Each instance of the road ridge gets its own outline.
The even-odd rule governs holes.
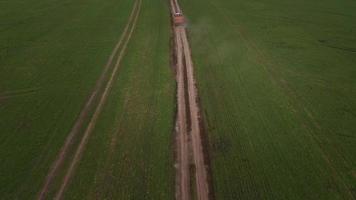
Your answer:
[[[115,58],[127,35],[128,30],[134,18],[135,14],[137,10],[138,0],[134,4],[127,23],[122,34],[121,35],[119,40],[115,46],[106,64],[102,73],[96,83],[93,90],[81,111],[76,120],[71,130],[66,139],[64,144],[59,152],[57,159],[53,163],[47,175],[43,186],[42,187],[37,199],[41,200],[45,199],[51,185],[60,168],[63,164],[72,144],[74,139],[79,133],[82,127],[85,120],[88,116],[94,103],[94,101],[97,97],[98,94],[105,81],[106,76],[112,65],[113,59]]]

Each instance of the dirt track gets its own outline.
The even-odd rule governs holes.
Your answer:
[[[186,34],[186,29],[181,30],[183,43],[187,72],[188,85],[189,101],[191,125],[191,135],[192,145],[196,176],[196,180],[197,194],[199,200],[209,199],[209,189],[207,176],[207,172],[204,160],[204,153],[202,143],[200,126],[199,125],[199,107],[197,103],[197,91],[195,87],[195,84],[193,72],[193,65],[192,65],[190,49]]]
[[[177,116],[178,133],[177,139],[178,143],[177,144],[178,151],[179,175],[180,184],[177,188],[177,192],[179,189],[179,195],[182,200],[186,200],[189,199],[190,193],[190,188],[189,165],[189,151],[188,146],[189,140],[188,142],[187,121],[187,115],[186,117],[187,112],[186,108],[185,83],[184,77],[185,73],[183,61],[182,43],[180,35],[178,30],[176,28],[175,32],[176,36],[177,52],[177,94],[178,109]]]
[[[195,85],[193,66],[191,58],[191,52],[186,32],[186,28],[182,25],[174,27],[177,64],[177,101],[178,105],[177,122],[178,127],[177,136],[177,145],[178,151],[177,160],[178,164],[177,175],[177,199],[187,200],[191,199],[190,176],[192,176],[190,169],[190,154],[192,153],[195,175],[195,180],[196,186],[195,191],[198,200],[207,200],[210,198],[209,191],[209,184],[207,174],[207,168],[205,164],[203,146],[201,137],[202,135],[200,128],[198,99],[197,92]],[[172,15],[178,12],[182,13],[178,3],[176,0],[171,0],[171,5]]]
[[[97,120],[105,103],[113,82],[114,78],[117,73],[121,61],[126,48],[136,24],[140,12],[141,4],[141,0],[137,0],[134,5],[127,24],[126,25],[124,31],[110,56],[106,65],[91,94],[67,137],[65,143],[61,149],[49,172],[46,177],[44,185],[39,194],[38,199],[45,199],[54,178],[58,173],[59,170],[66,158],[75,137],[78,137],[79,132],[92,109],[95,109],[94,113],[91,118],[89,124],[88,124],[77,148],[74,156],[66,173],[59,190],[56,194],[55,199],[61,199],[66,187],[68,184],[77,164],[78,163],[85,148],[88,139],[95,126]],[[117,59],[109,79],[106,83],[105,88],[102,87],[106,80],[108,71],[112,68],[112,64],[115,57],[117,57]],[[100,98],[99,102],[95,105],[95,98]]]

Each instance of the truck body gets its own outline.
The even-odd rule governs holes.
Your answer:
[[[173,14],[175,15],[173,17],[175,18],[173,18],[175,26],[180,26],[185,24],[185,19],[182,13],[178,12]]]

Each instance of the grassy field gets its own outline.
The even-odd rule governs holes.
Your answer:
[[[0,115],[0,195],[2,199],[26,199],[35,197],[43,183],[44,179],[49,167],[55,158],[77,116],[103,68],[126,23],[133,4],[131,0],[107,1],[91,0],[87,1],[77,0],[66,0],[20,1],[0,1],[0,4]]]
[[[127,49],[111,94],[89,142],[81,163],[80,163],[64,197],[64,199],[168,199],[174,199],[174,178],[172,136],[174,121],[175,98],[174,85],[174,75],[169,62],[169,44],[170,30],[168,5],[166,1],[159,0],[143,1],[137,25]]]
[[[197,0],[182,0],[182,6],[189,21],[188,26],[197,76],[198,87],[202,103],[204,117],[209,137],[209,143],[214,188],[217,199],[356,199],[356,78],[356,14],[356,2],[347,0],[337,1],[328,0],[321,2],[317,1],[265,0],[249,1],[233,0],[209,1]]]
[[[213,185],[216,199],[331,199],[356,199],[356,24],[356,2],[351,0],[327,1],[258,0],[254,1],[230,0],[180,0],[189,21],[188,27],[197,81],[209,143],[209,149],[212,166]],[[91,0],[41,0],[13,1],[0,1],[0,199],[33,199],[39,191],[49,169],[120,36],[127,21],[134,1],[130,0],[107,1]],[[65,194],[66,199],[174,199],[173,136],[175,101],[174,76],[169,60],[170,55],[169,44],[170,31],[168,1],[162,0],[143,0],[140,16],[109,97],[73,178]],[[55,193],[52,188],[49,199]],[[55,186],[61,183],[56,180]]]
[[[169,46],[170,28],[167,2],[160,0],[143,1],[137,25],[130,41],[109,99],[98,122],[95,130],[90,138],[81,163],[80,163],[64,197],[66,199],[174,199],[174,181],[172,139],[172,135],[174,123],[174,75],[170,67],[169,59],[170,53]]]

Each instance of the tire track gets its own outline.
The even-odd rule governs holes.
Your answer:
[[[73,143],[74,138],[77,137],[85,121],[89,116],[90,112],[94,106],[95,99],[97,99],[105,81],[108,72],[111,68],[114,59],[117,55],[120,47],[122,47],[119,53],[117,61],[111,74],[110,79],[107,83],[103,93],[102,94],[99,103],[96,108],[96,109],[80,143],[74,158],[73,159],[72,164],[74,160],[79,158],[77,155],[78,150],[80,150],[80,155],[81,155],[88,137],[93,128],[97,118],[101,110],[109,90],[112,84],[112,81],[116,73],[126,47],[135,26],[141,4],[141,0],[137,0],[134,5],[124,30],[119,40],[111,54],[106,65],[95,86],[85,105],[81,111],[78,117],[66,139],[64,144],[61,149],[58,155],[46,177],[45,182],[38,196],[39,200],[45,199],[46,196],[54,179],[64,162]],[[72,166],[70,172],[72,173],[74,166]],[[132,25],[129,34],[128,32],[131,24]],[[68,182],[69,178],[66,182]]]
[[[174,28],[175,43],[176,69],[177,93],[177,112],[176,131],[177,133],[176,138],[177,156],[176,189],[176,199],[185,200],[191,199],[191,187],[190,168],[189,137],[187,128],[187,114],[188,116],[187,109],[186,83],[185,68],[183,60],[184,59],[183,52],[182,41],[181,36],[178,29]],[[171,4],[172,15],[180,11],[180,9],[174,0],[170,0]]]
[[[209,199],[209,185],[207,175],[207,169],[205,165],[204,156],[203,146],[201,136],[202,138],[199,122],[199,107],[197,103],[198,98],[197,91],[195,84],[194,76],[193,71],[193,67],[188,39],[187,40],[186,30],[182,28],[180,31],[182,38],[184,53],[185,57],[185,61],[187,72],[187,82],[188,86],[189,102],[191,125],[191,133],[190,131],[191,136],[193,155],[195,167],[195,174],[196,184],[197,196],[199,200],[205,200]]]
[[[177,64],[177,102],[178,106],[177,121],[177,146],[178,150],[177,157],[178,166],[176,175],[177,183],[176,187],[177,195],[176,193],[177,199],[188,200],[192,198],[192,196],[196,196],[198,200],[207,200],[211,199],[211,195],[209,191],[210,186],[208,176],[207,168],[205,160],[206,155],[203,148],[202,137],[202,132],[200,124],[200,114],[198,102],[198,96],[197,89],[195,85],[193,65],[191,57],[191,52],[185,26],[181,24],[175,24],[174,28],[175,38]],[[171,0],[171,8],[173,19],[176,13],[182,13],[177,0]],[[190,180],[192,175],[190,169],[190,165],[194,165],[195,186],[194,190],[190,188],[191,181]],[[190,154],[192,154],[192,163],[190,163]],[[197,194],[191,194],[192,191]]]
[[[126,39],[125,40],[122,48],[120,52],[112,73],[98,104],[92,117],[85,131],[83,138],[82,138],[78,147],[76,151],[73,159],[66,173],[63,181],[59,190],[55,196],[55,200],[63,199],[62,198],[65,190],[69,183],[71,178],[74,174],[75,168],[80,160],[90,135],[93,131],[95,127],[96,123],[101,112],[107,99],[109,93],[114,81],[115,76],[118,70],[129,41],[136,26],[137,21],[140,13],[141,8],[142,0],[137,0],[135,5],[137,5],[135,11],[135,16],[133,20],[132,25]]]
[[[182,43],[180,35],[178,30],[175,30],[176,38],[177,52],[176,50],[177,56],[177,100],[178,106],[177,119],[178,131],[177,140],[178,154],[177,156],[179,165],[178,174],[178,179],[179,183],[176,188],[177,192],[177,199],[188,200],[190,197],[190,192],[189,157],[188,141],[187,124],[187,109],[186,109],[185,82],[183,60]]]

